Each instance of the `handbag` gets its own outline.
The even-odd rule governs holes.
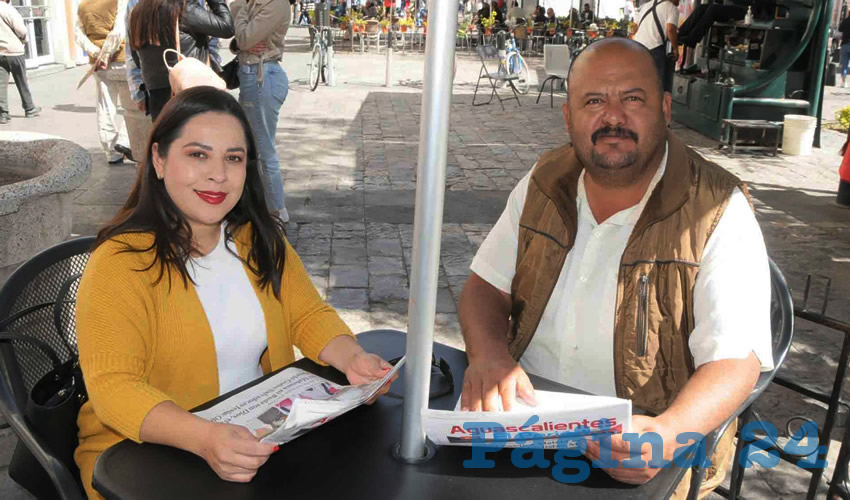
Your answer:
[[[176,49],[166,49],[163,53],[163,61],[169,73],[169,80],[172,91],[172,95],[176,95],[181,91],[192,87],[201,86],[211,86],[218,89],[223,90],[227,89],[225,82],[215,72],[209,65],[209,55],[208,53],[206,63],[192,57],[186,57],[181,53],[180,48],[179,20],[175,22],[175,31]],[[177,56],[177,63],[170,67],[166,57],[169,52],[174,52]]]
[[[46,343],[38,339],[15,333],[1,332],[0,341],[20,341],[30,344],[49,358],[53,368],[37,381],[30,392],[24,411],[24,417],[31,430],[41,438],[41,443],[46,447],[48,452],[65,466],[78,483],[82,492],[82,485],[79,470],[74,460],[74,453],[78,445],[78,433],[77,418],[81,407],[88,398],[78,358],[74,356],[63,364],[53,349]],[[39,499],[60,497],[47,473],[29,449],[20,440],[16,446],[8,470],[11,478]]]
[[[231,90],[239,88],[240,84],[239,77],[239,65],[238,58],[235,58],[223,66],[219,75],[225,83],[227,89]]]

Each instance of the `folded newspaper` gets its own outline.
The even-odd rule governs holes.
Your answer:
[[[454,411],[424,409],[423,414],[427,437],[437,445],[470,446],[485,443],[504,443],[505,449],[523,446],[557,448],[559,438],[587,436],[600,433],[618,434],[628,432],[631,420],[631,401],[617,398],[543,391],[537,390],[535,394],[538,405],[531,406],[518,399],[511,411],[472,412],[460,410],[460,400]],[[561,444],[569,443],[566,439]]]
[[[387,375],[380,380],[366,384],[342,386],[298,368],[288,368],[270,377],[266,380],[205,410],[194,413],[198,416],[212,422],[233,424],[244,426],[267,443],[284,444],[370,400],[398,371],[404,364],[406,358],[402,358]]]

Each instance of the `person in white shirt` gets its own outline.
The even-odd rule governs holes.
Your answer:
[[[664,84],[664,89],[669,92],[672,87],[672,72],[673,66],[678,58],[678,31],[679,13],[678,8],[679,0],[648,0],[639,10],[636,19],[638,26],[634,40],[644,45],[650,52],[655,60],[656,66]],[[672,48],[669,54],[666,47],[668,39],[671,43]]]
[[[469,362],[464,379],[461,405],[464,410],[496,411],[500,406],[511,410],[517,396],[533,404],[535,394],[526,372],[596,394],[632,399],[633,405],[658,416],[632,416],[632,433],[658,432],[663,439],[664,460],[669,460],[682,432],[708,433],[719,426],[748,397],[761,370],[773,368],[770,322],[770,277],[765,245],[742,183],[729,172],[699,157],[666,128],[671,118],[671,96],[663,92],[650,55],[642,45],[628,39],[610,38],[593,44],[574,60],[568,80],[569,98],[563,109],[572,144],[546,153],[511,193],[506,208],[475,256],[460,300],[459,314]],[[733,430],[719,439],[718,452],[711,459],[719,468],[705,480],[705,488],[713,488],[722,480],[732,448]],[[629,483],[648,482],[659,469],[605,469],[615,479]],[[612,456],[616,461],[628,457],[628,444],[616,435],[612,440]],[[598,458],[598,444],[588,441],[588,456]]]

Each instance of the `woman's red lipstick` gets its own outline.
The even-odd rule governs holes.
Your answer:
[[[223,202],[226,197],[226,193],[222,192],[208,191],[195,191],[198,196],[204,201],[209,204],[213,205],[217,205]]]

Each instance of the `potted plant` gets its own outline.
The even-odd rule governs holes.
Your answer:
[[[400,25],[401,31],[402,32],[404,33],[408,31],[413,29],[415,27],[415,23],[412,17],[409,16],[402,20]]]
[[[347,15],[343,15],[339,20],[339,25],[341,30],[346,30],[348,27],[350,23],[350,17]]]
[[[389,21],[389,19],[382,19],[380,22],[382,33],[388,33]]]
[[[491,11],[491,13],[489,17],[481,19],[481,24],[483,27],[486,35],[492,34],[492,29],[495,24],[495,15],[496,15],[495,11]]]

